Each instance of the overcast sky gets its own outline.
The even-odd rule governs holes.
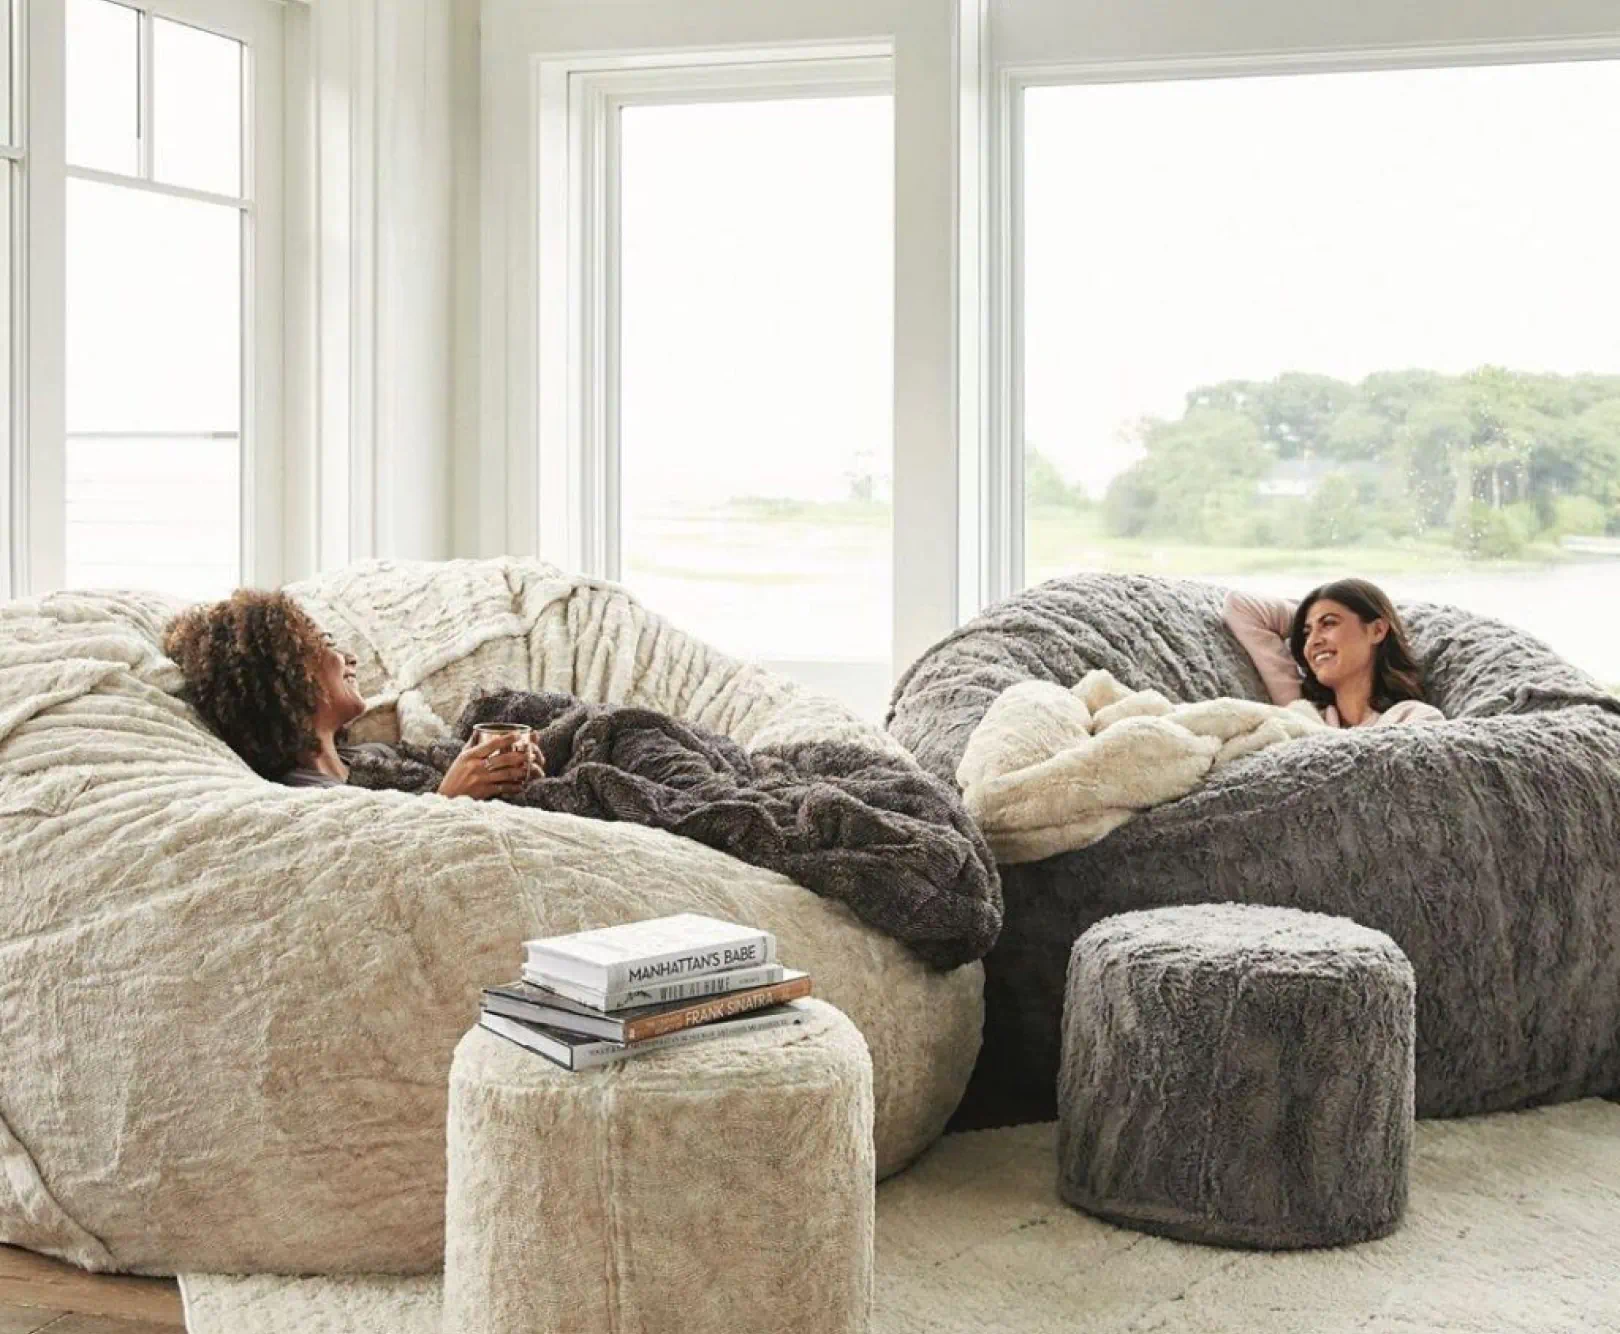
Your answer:
[[[1174,415],[1197,383],[1305,369],[1355,379],[1375,370],[1415,366],[1457,373],[1490,361],[1525,370],[1620,372],[1620,171],[1620,61],[1553,65],[1318,75],[1033,89],[1026,98],[1027,437],[1096,495],[1131,457],[1118,432],[1141,414]],[[636,108],[625,113],[623,430],[628,499],[750,493],[838,497],[861,452],[888,457],[892,427],[892,131],[889,99],[868,98]]]

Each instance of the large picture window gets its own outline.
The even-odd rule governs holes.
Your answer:
[[[1027,87],[1023,94],[1025,582],[1080,569],[1164,572],[1293,596],[1336,574],[1365,574],[1399,597],[1449,601],[1524,626],[1606,680],[1620,680],[1620,631],[1599,609],[1620,583],[1620,415],[1620,176],[1603,168],[1620,133],[1620,61]]]

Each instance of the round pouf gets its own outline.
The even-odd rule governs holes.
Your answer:
[[[466,1033],[455,1052],[450,1078],[443,1329],[449,1334],[526,1334],[536,1330],[654,1334],[761,1327],[812,1334],[866,1334],[872,1297],[874,1181],[872,1075],[861,1033],[838,1009],[813,999],[805,1025],[704,1040],[574,1074],[480,1027]]]
[[[1389,937],[1343,918],[1273,907],[1211,904],[1126,913],[1103,920],[1078,938],[1069,962],[1058,1095],[1060,1192],[1065,1200],[1114,1223],[1189,1241],[1261,1248],[1327,1246],[1371,1239],[1393,1231],[1406,1205],[1414,1104],[1415,987],[1410,963]]]

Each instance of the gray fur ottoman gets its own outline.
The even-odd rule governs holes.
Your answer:
[[[1261,1248],[1325,1246],[1373,1239],[1394,1230],[1406,1205],[1414,1100],[1414,979],[1408,960],[1387,936],[1343,918],[1274,907],[1210,904],[1125,913],[1105,919],[1080,936],[1069,959],[1059,1087],[1059,1191],[1066,1201],[1117,1224],[1189,1241]]]

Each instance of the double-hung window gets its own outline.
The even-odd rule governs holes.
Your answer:
[[[880,712],[890,683],[893,606],[893,102],[888,58],[693,68],[549,71],[542,113],[575,126],[570,152],[542,165],[541,244],[555,234],[560,258],[570,234],[582,249],[569,269],[577,279],[569,358],[573,409],[560,391],[542,402],[540,503],[553,531],[575,530],[578,554],[562,556],[627,582],[646,603],[727,652],[761,661],[841,695],[871,715]],[[551,209],[544,181],[569,179],[576,184],[569,206]]]
[[[282,13],[273,0],[68,0],[30,6],[29,274],[31,391],[22,470],[28,478],[25,561],[29,591],[102,586],[153,588],[191,599],[216,596],[243,582],[277,583],[280,559]]]

